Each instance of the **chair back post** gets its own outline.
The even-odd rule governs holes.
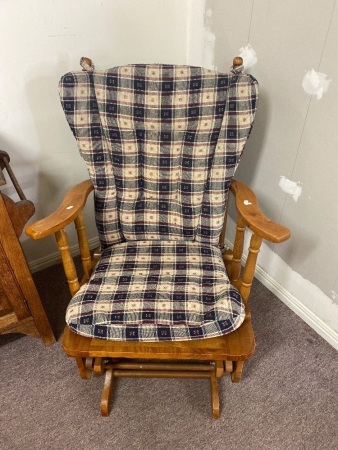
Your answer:
[[[239,215],[237,222],[235,239],[233,251],[233,255],[230,268],[228,275],[230,280],[233,285],[239,289],[241,282],[240,276],[241,272],[241,265],[244,243],[244,239],[246,227],[246,224],[243,218]]]
[[[227,202],[224,214],[223,227],[220,235],[219,242],[219,247],[224,250],[225,242],[226,228],[227,224],[228,208],[228,204]]]
[[[79,215],[74,220],[78,238],[80,254],[81,256],[82,265],[84,272],[84,276],[83,283],[89,281],[93,268],[88,240],[83,213],[82,210]]]
[[[233,68],[239,67],[243,65],[243,61],[242,57],[241,57],[238,56],[233,59]]]

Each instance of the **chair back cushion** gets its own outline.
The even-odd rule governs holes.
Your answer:
[[[217,245],[223,222],[229,187],[253,123],[257,105],[258,85],[255,79],[238,68],[224,74],[197,67],[170,65],[144,65],[138,64],[118,67],[103,71],[73,72],[64,75],[60,82],[60,98],[69,124],[86,164],[94,186],[96,222],[102,247],[106,248],[119,242],[138,240],[185,240]]]

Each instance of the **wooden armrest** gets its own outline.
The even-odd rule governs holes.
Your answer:
[[[70,223],[75,220],[84,207],[88,196],[93,189],[93,186],[91,180],[87,180],[78,184],[67,192],[59,208],[54,212],[45,218],[30,224],[25,231],[28,236],[35,240],[43,238],[55,233],[59,230],[65,228]]]
[[[272,221],[268,218],[260,211],[256,197],[253,191],[246,185],[234,179],[231,183],[230,189],[235,197],[236,207],[238,212],[242,217],[246,223],[249,229],[263,238],[271,242],[278,243],[285,241],[290,237],[290,230],[283,226]]]

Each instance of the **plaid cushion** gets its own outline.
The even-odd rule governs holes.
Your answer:
[[[104,251],[89,283],[85,284],[73,298],[68,308],[66,320],[69,326],[78,334],[112,340],[154,341],[165,340],[185,340],[219,336],[230,332],[239,327],[244,319],[245,313],[240,294],[229,282],[219,249],[210,245],[194,242],[172,241],[132,241],[114,245]]]
[[[129,65],[102,71],[74,72],[64,75],[60,82],[60,97],[69,125],[76,138],[80,152],[86,162],[94,187],[96,222],[103,251],[102,257],[89,283],[83,286],[73,299],[67,310],[67,324],[79,334],[107,339],[148,341],[197,339],[225,334],[239,327],[244,318],[244,309],[239,292],[230,285],[217,245],[223,222],[229,187],[251,129],[257,105],[258,85],[254,78],[236,69],[225,75],[197,67],[164,65]]]
[[[60,84],[61,101],[69,124],[77,140],[80,151],[87,164],[95,190],[95,204],[97,228],[103,248],[127,240],[189,240],[217,245],[222,226],[229,186],[251,128],[256,109],[258,86],[254,78],[236,69],[226,75],[197,67],[164,65],[129,65],[102,71],[68,73],[62,77]]]

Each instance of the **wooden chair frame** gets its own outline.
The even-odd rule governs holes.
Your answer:
[[[73,332],[67,325],[63,335],[63,348],[68,356],[75,357],[80,376],[84,379],[90,379],[92,373],[106,376],[101,399],[101,414],[106,417],[109,413],[109,406],[114,378],[125,377],[196,378],[209,378],[211,388],[212,414],[215,419],[220,416],[220,406],[217,379],[229,373],[233,382],[240,382],[244,363],[254,353],[255,343],[248,300],[255,271],[257,257],[263,239],[273,243],[279,243],[289,239],[290,233],[288,229],[268,219],[259,209],[256,197],[252,190],[241,182],[232,180],[230,191],[234,194],[238,216],[235,241],[232,249],[224,250],[223,259],[230,281],[241,293],[246,309],[246,318],[239,329],[222,337],[180,342],[120,342],[84,337]],[[66,195],[60,207],[48,217],[28,226],[25,231],[32,239],[40,239],[55,233],[71,295],[75,294],[83,283],[87,282],[100,256],[97,251],[91,256],[84,223],[83,212],[87,197],[93,189],[91,181],[87,180],[72,188]],[[69,246],[65,227],[74,221],[77,232],[84,275],[79,281]],[[244,268],[241,267],[244,242],[244,235],[247,228],[252,232],[248,254]],[[226,221],[226,213],[219,247],[224,248]]]

